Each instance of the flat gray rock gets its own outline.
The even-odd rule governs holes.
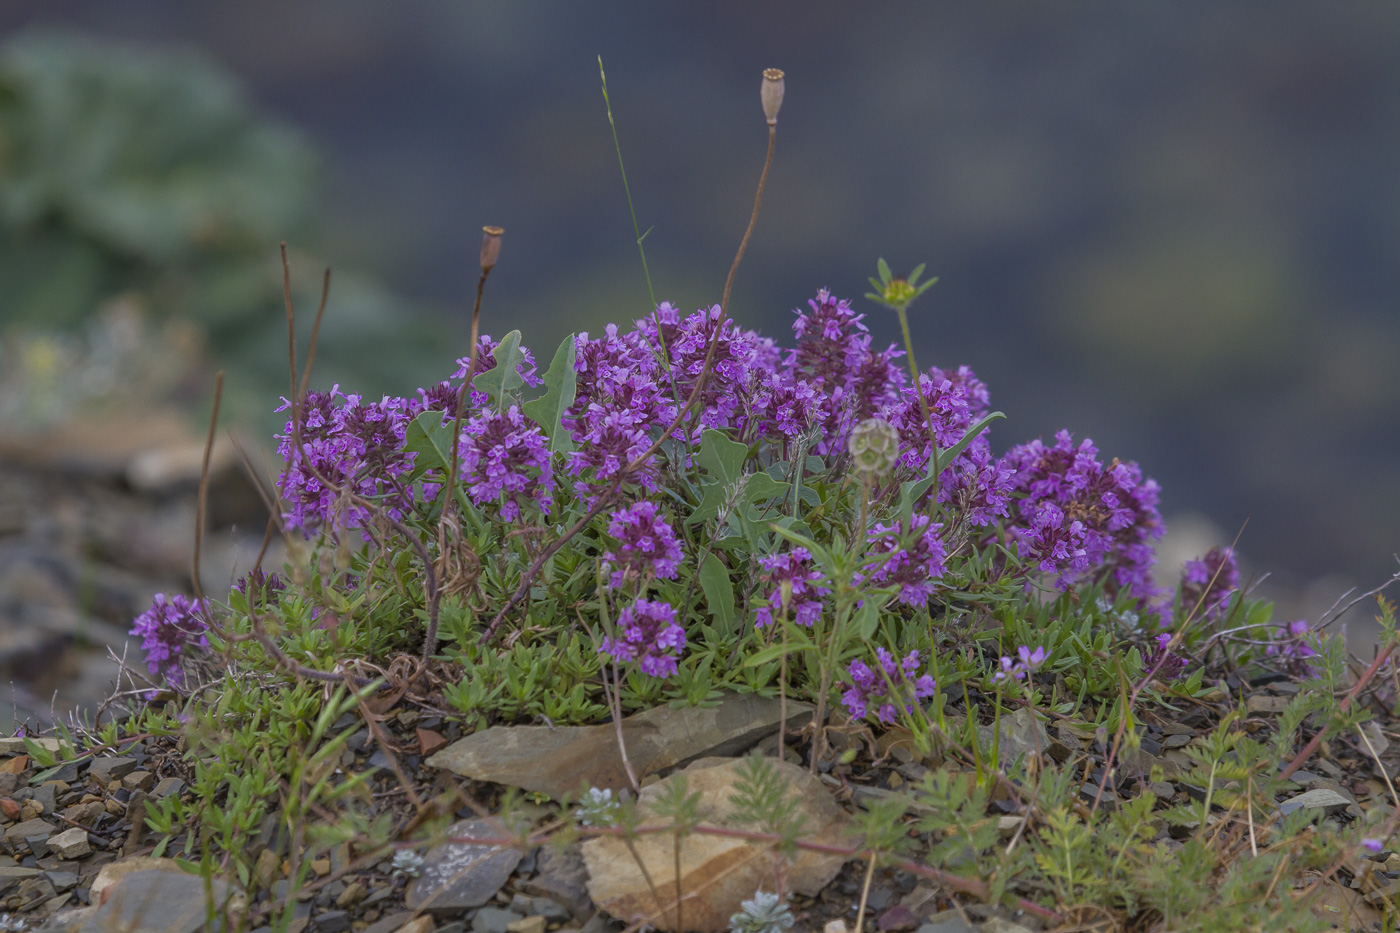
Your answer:
[[[136,769],[137,763],[134,758],[124,757],[100,757],[92,760],[89,770],[89,778],[102,782],[104,786],[112,780],[119,780]]]
[[[1007,716],[1003,716],[999,725],[999,747],[1001,768],[1006,768],[1020,756],[1044,755],[1049,753],[1051,740],[1043,722],[1029,708],[1022,708]],[[997,732],[996,726],[987,725],[977,727],[984,746],[989,746]]]
[[[1280,806],[1281,813],[1286,816],[1300,809],[1323,809],[1331,813],[1340,812],[1344,810],[1354,802],[1336,791],[1328,788],[1316,788],[1285,801]]]
[[[549,899],[567,908],[575,918],[585,919],[593,914],[595,908],[587,891],[587,871],[579,845],[576,841],[562,850],[556,850],[551,846],[542,846],[539,852],[536,875],[521,884],[521,890]],[[536,912],[548,915],[548,911],[537,908]]]
[[[212,907],[215,918],[219,915],[221,906],[229,894],[229,885],[219,880],[211,881],[212,905],[206,900],[206,882],[199,876],[161,869],[150,869],[125,875],[109,892],[103,904],[86,918],[80,933],[109,933],[114,930],[137,931],[144,933],[192,933],[204,929]],[[211,929],[221,929],[217,919]]]
[[[523,726],[493,727],[461,739],[428,758],[426,763],[473,779],[515,786],[558,798],[566,794],[578,794],[585,786],[620,790],[628,785],[613,724],[576,727]],[[638,777],[705,757],[731,757],[741,754],[778,729],[780,702],[775,698],[730,694],[714,707],[655,708],[624,719],[622,730],[629,759]],[[787,704],[788,729],[798,729],[811,718],[812,706],[791,700]]]
[[[523,855],[518,849],[448,841],[435,847],[426,854],[419,876],[406,891],[405,904],[409,909],[443,911],[478,907],[488,902],[510,877]],[[502,831],[495,821],[474,819],[455,823],[448,830],[448,836],[491,838],[500,836]]]
[[[5,831],[4,838],[9,841],[14,842],[36,837],[46,838],[55,832],[56,827],[46,821],[36,818],[11,826]]]

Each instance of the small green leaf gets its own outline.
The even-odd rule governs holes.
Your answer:
[[[25,736],[23,743],[29,756],[42,768],[52,768],[57,762],[56,755],[29,738]]]
[[[736,633],[737,612],[735,606],[735,595],[727,566],[713,553],[708,553],[699,571],[701,587],[705,595],[710,612],[723,630]]]
[[[940,452],[938,460],[940,473],[947,468],[956,457],[960,454],[984,431],[988,428],[993,421],[1007,417],[1003,412],[995,411],[987,415],[969,428],[960,440],[947,450]]]
[[[521,405],[523,412],[543,429],[550,440],[550,453],[567,453],[574,449],[574,443],[568,430],[563,427],[562,418],[575,401],[577,384],[575,335],[570,334],[559,346],[544,377],[545,395]]]
[[[701,467],[720,483],[727,484],[734,482],[741,475],[742,465],[748,454],[748,448],[744,445],[728,438],[722,431],[707,428],[703,433],[697,460]]]
[[[520,348],[521,334],[519,330],[513,330],[507,334],[493,352],[492,356],[496,363],[495,367],[476,376],[473,380],[473,388],[485,392],[494,400],[497,413],[504,412],[508,398],[517,393],[524,383],[517,367],[525,360]]]
[[[417,477],[430,470],[448,471],[452,456],[451,447],[452,426],[448,421],[448,416],[439,411],[426,411],[409,423],[405,433],[405,451],[415,453],[413,477]]]
[[[796,647],[790,644],[786,646],[780,643],[775,643],[757,652],[746,660],[744,666],[748,668],[757,667],[778,659],[785,653],[792,653]]]

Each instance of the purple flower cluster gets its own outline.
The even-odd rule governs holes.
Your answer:
[[[1266,648],[1267,655],[1279,658],[1292,673],[1301,676],[1311,676],[1314,666],[1307,660],[1318,655],[1319,635],[1312,631],[1308,621],[1299,619],[1280,627],[1275,632],[1274,642]]]
[[[1148,672],[1156,671],[1155,677],[1164,682],[1174,681],[1182,676],[1187,665],[1187,659],[1178,655],[1169,648],[1173,635],[1169,632],[1162,632],[1154,638],[1155,646],[1144,660],[1144,670]]]
[[[891,555],[872,570],[866,579],[878,587],[898,587],[896,601],[915,608],[926,607],[940,579],[946,571],[946,548],[940,536],[941,524],[931,522],[927,515],[914,514],[907,527],[901,524],[877,524],[869,531],[870,553],[877,555]],[[914,540],[906,546],[904,542],[911,534]]]
[[[1037,648],[1033,651],[1027,646],[1022,645],[1017,648],[1017,660],[1013,661],[1012,657],[1004,656],[1000,657],[999,662],[1001,670],[993,674],[993,681],[1000,682],[1008,679],[1023,680],[1043,663],[1046,657],[1046,652],[1043,646]]]
[[[1239,571],[1233,551],[1227,548],[1212,547],[1201,559],[1186,562],[1183,568],[1181,584],[1181,603],[1182,611],[1203,622],[1218,621],[1223,615],[1230,599],[1239,588]]]
[[[520,518],[522,502],[532,504],[548,515],[552,504],[553,476],[548,441],[539,427],[527,421],[513,404],[503,413],[481,412],[464,423],[459,448],[460,473],[468,496],[477,507],[498,506],[500,517],[507,522]]]
[[[208,646],[204,617],[209,611],[208,603],[189,599],[179,594],[168,597],[159,592],[154,597],[149,609],[136,617],[129,634],[142,637],[142,649],[146,657],[148,669],[151,673],[162,673],[167,683],[177,687],[183,682],[183,674],[179,667],[179,658],[194,648],[203,648]]]
[[[788,353],[780,379],[789,384],[808,384],[824,402],[822,408],[809,410],[808,415],[821,418],[822,436],[815,449],[821,455],[845,451],[847,437],[855,425],[896,402],[906,379],[897,359],[904,354],[892,345],[883,351],[872,350],[872,339],[861,315],[853,311],[848,300],[835,298],[824,288],[808,304],[809,310],[796,309],[793,326],[797,347]]]
[[[759,558],[759,564],[766,573],[765,580],[770,587],[766,603],[757,610],[756,626],[761,628],[772,624],[775,611],[781,612],[783,583],[790,586],[788,609],[791,618],[799,624],[810,628],[820,616],[822,608],[822,598],[831,592],[817,583],[824,578],[807,549],[798,547],[790,551]]]
[[[701,395],[700,428],[722,428],[738,426],[739,417],[756,375],[773,369],[778,352],[772,341],[727,320],[720,330],[711,364],[711,374]],[[661,367],[658,376],[667,394],[683,400],[688,399],[704,369],[704,362],[721,315],[719,305],[697,311],[682,320],[677,310],[667,301],[657,307],[655,315],[637,320],[636,329],[658,352],[664,341],[666,365]]]
[[[620,662],[638,661],[640,669],[647,675],[662,678],[670,676],[677,671],[677,660],[686,647],[686,636],[683,628],[677,623],[675,608],[668,603],[641,599],[624,609],[618,619],[619,638],[605,637],[599,650]]]
[[[250,606],[255,610],[272,602],[285,588],[285,584],[277,572],[265,573],[261,568],[257,568],[234,583],[232,589],[244,596]]]
[[[898,663],[884,647],[877,647],[876,652],[879,670],[875,670],[859,659],[852,660],[847,671],[853,685],[843,693],[843,704],[852,720],[865,719],[872,704],[878,704],[877,720],[885,724],[892,723],[898,714],[897,702],[906,713],[913,713],[915,701],[932,696],[936,691],[936,684],[930,675],[915,676],[919,666],[919,652],[912,651]]]
[[[336,385],[328,392],[308,392],[301,405],[300,449],[295,446],[295,424],[289,419],[279,440],[279,451],[287,465],[278,482],[279,493],[288,507],[283,517],[287,525],[310,533],[324,528],[335,531],[362,526],[368,519],[368,510],[350,497],[384,502],[391,514],[400,515],[408,498],[399,481],[412,469],[412,456],[403,450],[406,426],[410,418],[405,400],[387,397],[376,403],[365,403],[359,395],[345,395]],[[284,399],[279,411],[290,409],[290,402]]]
[[[654,457],[630,475],[623,475],[627,467],[653,445],[649,430],[655,426],[668,424],[675,418],[676,404],[662,376],[661,359],[638,330],[619,336],[617,325],[609,325],[602,336],[590,339],[586,332],[576,336],[576,401],[565,416],[565,424],[578,448],[571,454],[567,473],[576,478],[575,490],[582,497],[589,497],[593,488],[611,481],[629,481],[649,490],[655,490]]]
[[[1154,480],[1144,478],[1137,464],[1115,460],[1106,465],[1098,459],[1096,448],[1088,438],[1076,445],[1068,431],[1060,431],[1052,448],[1037,440],[1011,449],[1001,461],[1011,472],[1011,486],[1016,500],[1009,531],[1022,558],[1035,564],[1044,572],[1058,574],[1058,584],[1065,589],[1090,572],[1105,571],[1105,590],[1111,594],[1123,590],[1147,600],[1158,594],[1149,574],[1156,556],[1151,541],[1160,537],[1164,529],[1157,507],[1159,488]]]
[[[682,555],[682,550],[673,530],[652,502],[643,500],[614,514],[609,524],[608,534],[619,542],[617,547],[603,554],[604,565],[614,568],[610,580],[610,585],[615,588],[623,586],[629,580],[646,580],[653,577],[675,580]]]

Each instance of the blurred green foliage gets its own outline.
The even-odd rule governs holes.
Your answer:
[[[303,354],[326,263],[315,255],[320,161],[302,135],[262,114],[230,73],[198,51],[129,47],[73,35],[34,31],[0,44],[0,347],[0,368],[9,368],[9,389],[18,394],[30,377],[18,369],[29,344],[100,340],[101,321],[115,305],[153,321],[195,325],[204,340],[190,344],[189,370],[208,374],[216,365],[229,370],[226,412],[269,433],[282,425],[273,413],[278,392],[286,393],[286,334],[278,242],[292,246],[293,284]],[[317,384],[350,377],[370,393],[408,387],[430,346],[442,356],[443,334],[399,298],[365,276],[338,270],[320,346]],[[180,381],[174,402],[207,402],[208,379]],[[112,386],[135,386],[140,373],[116,373]],[[72,407],[59,406],[47,421],[61,420]]]
[[[261,116],[226,72],[194,52],[123,48],[74,36],[38,33],[21,35],[0,47],[0,281],[4,281],[3,321],[69,326],[88,318],[105,298],[136,291],[157,315],[184,314],[213,332],[249,324],[249,317],[275,310],[279,279],[270,262],[276,242],[307,232],[317,169],[316,157],[300,135]]]

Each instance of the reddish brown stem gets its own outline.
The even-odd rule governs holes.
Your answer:
[[[1353,701],[1374,677],[1391,655],[1396,644],[1391,641],[1377,656],[1340,703],[1338,709],[1339,713],[1345,713]],[[1299,769],[1318,748],[1326,730],[1318,730],[1307,744],[1280,774],[1280,779],[1286,780]]]

